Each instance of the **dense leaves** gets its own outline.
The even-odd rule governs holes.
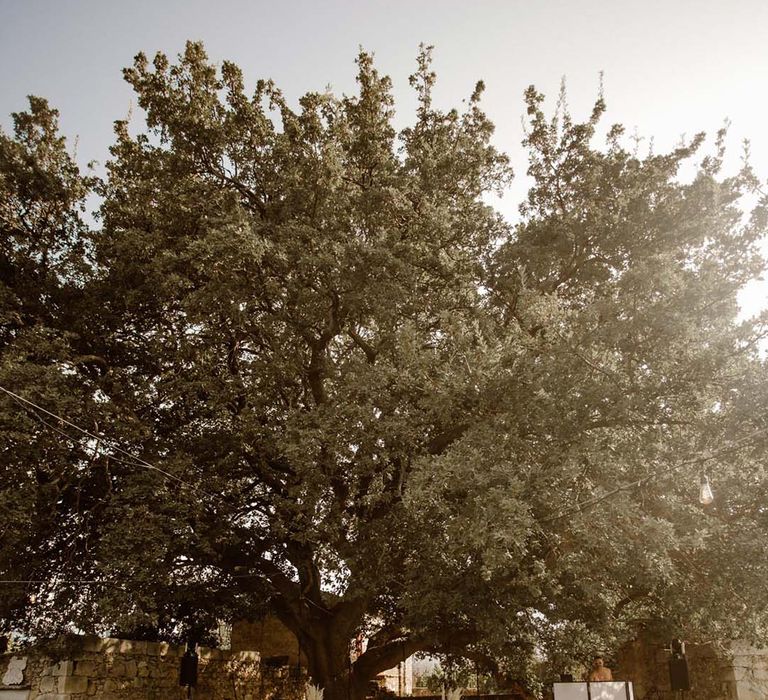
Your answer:
[[[721,176],[723,133],[690,182],[678,178],[681,165],[697,158],[703,136],[668,154],[641,157],[624,146],[621,127],[610,128],[604,148],[594,145],[604,106],[601,98],[586,123],[575,123],[562,105],[549,120],[533,87],[527,93],[530,194],[513,226],[484,202],[512,177],[507,158],[491,145],[493,127],[480,108],[481,82],[461,111],[434,108],[429,50],[423,49],[411,82],[420,98],[414,124],[397,134],[389,85],[366,53],[358,56],[358,96],[307,93],[294,111],[272,83],[261,80],[250,97],[236,65],[211,66],[200,44],[189,44],[177,63],[141,55],[125,73],[146,115],[145,132],[119,122],[105,181],[81,177],[56,132],[55,113],[36,98],[2,142],[2,386],[91,431],[91,438],[7,396],[2,405],[3,578],[30,582],[0,589],[3,625],[39,634],[67,627],[171,638],[212,628],[215,622],[275,613],[299,638],[313,676],[330,698],[363,691],[367,680],[415,650],[434,650],[522,668],[541,650],[563,663],[591,645],[615,643],[643,627],[669,627],[690,638],[764,633],[766,554],[759,545],[765,535],[765,369],[757,354],[763,323],[736,323],[736,292],[763,267],[754,245],[765,232],[765,201],[745,217],[739,203],[757,184],[750,171]],[[87,231],[77,211],[92,188],[102,199],[99,230]],[[719,500],[705,511],[696,502],[698,475],[711,473]],[[350,669],[349,643],[362,630],[371,640]]]

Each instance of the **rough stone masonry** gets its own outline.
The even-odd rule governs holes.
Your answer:
[[[179,686],[179,664],[185,648],[164,643],[78,636],[68,636],[34,647],[0,655],[0,700],[179,700],[187,697],[186,689]],[[194,694],[194,700],[302,700],[306,680],[292,676],[287,668],[264,668],[258,652],[250,651],[229,652],[202,647],[198,651],[199,662],[197,687]]]

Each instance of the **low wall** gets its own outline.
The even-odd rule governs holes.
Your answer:
[[[0,656],[0,700],[174,700],[188,697],[186,689],[179,686],[179,668],[184,647],[160,643],[86,637],[65,637],[49,643]],[[303,698],[305,682],[290,675],[288,669],[267,669],[261,666],[259,653],[251,651],[229,652],[202,647],[198,649],[198,681],[193,697],[198,700],[299,700]]]
[[[768,651],[756,650],[739,643],[733,643],[729,651],[717,652],[712,646],[688,644],[686,650],[691,688],[685,695],[686,700],[766,700],[768,696]],[[636,699],[677,700],[679,693],[671,690],[669,674],[669,652],[662,641],[643,639],[627,644],[618,654],[618,666],[614,670],[621,677],[634,681]]]
[[[730,681],[735,690],[734,697],[738,700],[765,700],[768,696],[768,649],[754,647],[744,642],[734,642],[731,646],[732,661],[730,670],[732,677]]]

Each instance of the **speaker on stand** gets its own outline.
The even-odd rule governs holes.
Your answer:
[[[678,697],[682,699],[684,692],[690,690],[690,677],[687,659],[685,653],[685,644],[679,639],[674,639],[671,643],[671,656],[669,662],[670,686],[672,691],[678,693]]]

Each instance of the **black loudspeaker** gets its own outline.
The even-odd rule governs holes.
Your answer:
[[[179,682],[180,686],[186,686],[192,688],[196,687],[197,682],[198,662],[198,656],[193,650],[188,649],[182,657],[180,667],[180,678]]]
[[[673,654],[669,661],[670,682],[672,691],[685,691],[690,690],[690,682],[688,665],[686,657],[682,655]]]

